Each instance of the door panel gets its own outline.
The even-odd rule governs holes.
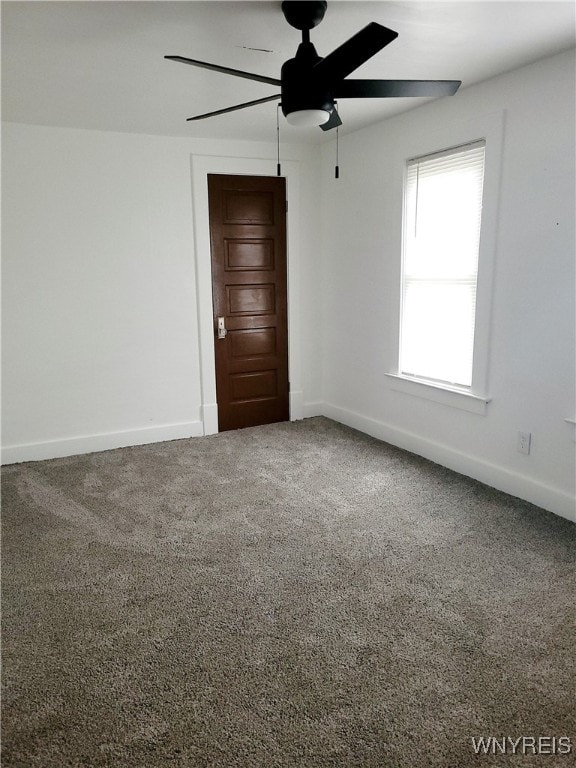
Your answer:
[[[247,240],[225,240],[225,247],[226,271],[246,270],[274,270],[274,241],[270,239],[259,240],[255,239],[253,241]]]
[[[247,224],[274,225],[274,194],[268,191],[252,192],[245,190],[229,190],[225,198],[224,215],[224,224]]]
[[[271,370],[267,371],[258,371],[250,373],[242,373],[232,374],[230,378],[231,388],[231,398],[232,402],[249,402],[264,398],[275,397],[278,389],[276,371]]]
[[[270,315],[275,313],[275,284],[259,285],[254,284],[250,285],[226,285],[227,301],[227,308],[229,316],[238,315]]]
[[[262,328],[260,329],[248,329],[232,331],[229,332],[230,356],[237,359],[242,358],[246,359],[250,358],[276,354],[276,328]]]
[[[220,431],[287,420],[289,416],[286,248],[285,180],[277,177],[260,177],[208,175],[217,395]],[[225,317],[226,338],[218,338],[217,317]]]

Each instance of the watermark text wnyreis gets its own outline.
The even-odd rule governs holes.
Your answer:
[[[472,737],[472,744],[475,754],[490,754],[549,755],[566,755],[571,754],[572,750],[571,738],[567,736],[522,736],[515,738],[508,736],[503,737],[485,736]]]

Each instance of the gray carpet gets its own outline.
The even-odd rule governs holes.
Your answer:
[[[6,467],[3,471],[3,766],[147,768],[328,766],[409,768],[522,765],[569,766],[575,756],[475,756],[471,737],[570,736],[576,749],[574,702],[574,525],[540,509],[323,418],[317,418],[199,438]]]

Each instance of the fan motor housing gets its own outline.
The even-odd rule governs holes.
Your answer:
[[[317,109],[331,113],[334,108],[334,100],[328,87],[317,79],[311,72],[314,65],[321,60],[314,47],[311,43],[301,43],[295,57],[286,61],[282,66],[281,73],[281,103],[282,111],[285,116],[293,112],[302,110]]]

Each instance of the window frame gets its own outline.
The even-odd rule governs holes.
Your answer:
[[[404,347],[407,291],[415,278],[407,273],[407,262],[411,254],[410,231],[418,225],[418,202],[409,205],[410,191],[416,185],[415,197],[418,201],[418,173],[421,163],[425,168],[427,163],[443,162],[450,158],[470,156],[468,153],[481,151],[480,187],[483,192],[483,181],[485,161],[485,139],[477,141],[448,148],[438,152],[412,158],[406,161],[404,179],[403,222],[401,272],[401,281],[400,336],[399,373],[408,378],[440,385],[440,387],[450,386],[468,392],[472,389],[472,381],[468,384],[458,380],[432,376],[422,373],[411,373],[401,364],[407,351]],[[466,279],[460,274],[456,278],[444,276],[441,280],[446,286],[465,281],[473,288],[473,329],[475,329],[476,317],[476,298],[478,278],[479,240],[478,247],[475,251],[475,259],[474,268]],[[478,239],[481,233],[482,217],[482,199],[480,199],[477,217],[479,224]],[[474,331],[471,336],[470,375],[472,374],[474,351]],[[436,283],[439,281],[429,278],[418,278],[425,284]],[[453,166],[448,170],[454,170]]]
[[[472,121],[434,132],[427,132],[411,141],[404,142],[398,161],[396,178],[401,179],[401,198],[400,247],[403,254],[405,224],[405,199],[407,164],[412,158],[436,153],[480,141],[485,141],[485,155],[481,229],[479,247],[473,358],[472,382],[470,387],[455,386],[400,373],[400,346],[403,266],[399,261],[398,280],[398,300],[395,369],[387,374],[388,385],[391,389],[427,399],[482,415],[486,413],[486,407],[490,399],[488,395],[489,371],[489,355],[494,266],[496,250],[504,122],[504,111],[486,115]]]

